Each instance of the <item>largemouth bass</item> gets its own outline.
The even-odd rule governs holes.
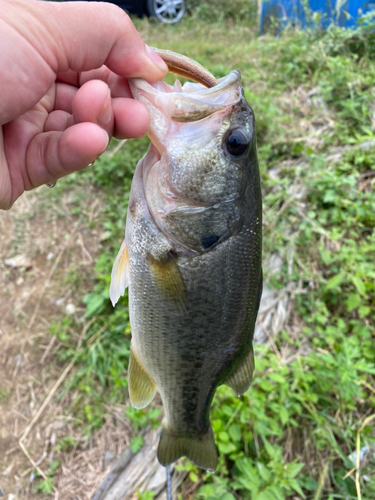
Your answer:
[[[254,366],[252,339],[262,290],[261,247],[262,212],[260,183],[256,147],[254,115],[244,96],[238,71],[233,71],[210,89],[196,83],[185,83],[182,88],[178,79],[173,87],[161,82],[150,84],[141,79],[129,81],[134,97],[145,104],[150,114],[149,136],[151,143],[147,153],[138,164],[133,178],[124,239],[113,268],[110,295],[114,306],[128,285],[130,317],[132,335],[128,385],[131,404],[138,409],[151,403],[158,389],[164,406],[165,415],[158,451],[158,459],[164,466],[185,455],[199,467],[213,471],[217,464],[217,453],[209,418],[210,407],[216,388],[223,383],[230,386],[238,396],[244,393],[251,383]]]

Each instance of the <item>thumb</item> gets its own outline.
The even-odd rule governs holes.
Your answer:
[[[127,14],[114,4],[101,2],[39,2],[24,0],[4,0],[7,5],[8,23],[14,25],[39,53],[55,73],[70,70],[80,72],[98,68],[104,64],[111,70],[121,76],[128,78],[144,78],[151,82],[161,80],[167,72],[167,67],[160,57],[145,44]],[[17,9],[16,14],[11,11]]]

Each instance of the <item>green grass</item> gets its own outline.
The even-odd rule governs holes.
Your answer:
[[[256,38],[254,30],[245,25],[226,22],[210,24],[195,17],[175,26],[162,26],[136,19],[137,26],[149,44],[185,53],[199,61],[219,78],[233,69],[241,69],[246,97],[255,111],[264,201],[264,257],[277,252],[285,262],[280,273],[269,282],[278,289],[288,285],[293,292],[295,330],[285,329],[276,340],[277,352],[288,349],[291,354],[285,363],[274,350],[256,347],[256,371],[253,385],[242,398],[236,398],[227,387],[219,387],[212,410],[212,422],[221,457],[216,475],[206,475],[187,463],[190,481],[196,484],[196,498],[230,500],[237,498],[257,500],[280,500],[302,498],[317,500],[355,499],[370,500],[375,497],[375,430],[367,418],[375,413],[375,266],[375,186],[365,185],[359,176],[375,169],[375,147],[364,150],[355,146],[367,139],[374,139],[372,115],[375,107],[374,24],[371,20],[356,32],[332,28],[325,32],[287,32],[277,38],[268,37]],[[124,402],[127,397],[126,371],[129,352],[130,331],[126,296],[113,311],[108,298],[111,267],[123,237],[131,177],[136,164],[147,148],[147,139],[130,141],[113,157],[99,159],[91,170],[70,177],[65,186],[72,182],[89,182],[105,193],[105,209],[99,222],[105,229],[104,249],[96,263],[96,285],[82,300],[86,305],[87,319],[94,318],[78,354],[71,333],[82,329],[69,318],[51,328],[63,344],[58,353],[61,360],[77,358],[77,372],[64,389],[78,392],[73,408],[85,434],[102,425],[105,403]],[[159,415],[156,409],[127,410],[127,416],[133,424],[135,435],[142,426],[158,424]],[[358,440],[361,446],[372,446],[372,451],[363,465],[357,486],[354,473],[346,475],[354,466],[347,456],[356,451]],[[354,146],[335,162],[324,160],[332,147]],[[281,167],[276,178],[269,173],[271,169],[285,160],[296,160]],[[310,91],[315,104],[308,105],[305,97]],[[142,446],[140,440],[132,439],[133,449]],[[302,197],[292,195],[303,191]]]

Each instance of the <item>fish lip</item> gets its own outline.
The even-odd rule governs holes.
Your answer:
[[[241,78],[241,73],[237,70],[233,70],[227,76],[218,79],[218,84],[212,87],[207,88],[198,83],[186,82],[182,88],[184,94],[211,95],[223,90],[223,89],[236,83],[240,84]],[[173,92],[172,87],[163,81],[152,83],[150,83],[143,79],[139,78],[128,79],[128,81],[134,98],[137,98],[133,92],[151,87],[160,92],[171,93],[176,93],[180,94],[180,92]]]

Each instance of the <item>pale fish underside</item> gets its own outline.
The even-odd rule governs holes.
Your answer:
[[[132,337],[129,367],[129,393],[132,406],[142,408],[151,402],[158,390],[164,403],[165,418],[157,456],[163,465],[167,465],[186,455],[198,466],[214,471],[217,463],[217,453],[209,418],[210,407],[217,385],[228,384],[238,396],[246,391],[251,382],[254,365],[252,340],[262,287],[261,256],[261,195],[256,148],[254,115],[244,97],[238,71],[233,71],[209,90],[198,84],[187,83],[182,87],[178,80],[173,87],[161,82],[150,84],[142,80],[131,80],[133,96],[148,107],[151,122],[148,132],[151,142],[148,152],[138,164],[133,178],[124,240],[113,267],[110,294],[114,306],[128,285]]]

